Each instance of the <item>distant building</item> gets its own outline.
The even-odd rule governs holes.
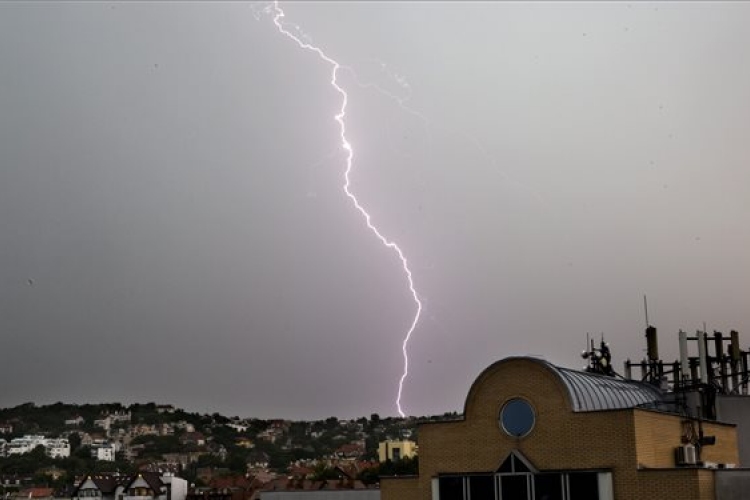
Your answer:
[[[135,475],[127,476],[112,474],[94,474],[86,476],[74,489],[71,496],[73,500],[77,500],[95,498],[103,500],[185,500],[187,495],[187,481],[169,474],[162,475],[151,472],[141,472]]]
[[[54,489],[47,487],[33,487],[20,490],[13,495],[8,498],[24,499],[41,500],[53,500],[54,496]]]
[[[39,446],[44,447],[46,454],[53,458],[65,458],[70,456],[70,445],[68,440],[63,438],[57,439],[48,439],[40,435],[27,435],[11,440],[6,446],[6,451],[7,455],[19,455],[31,452]]]
[[[92,457],[98,460],[103,461],[108,461],[112,462],[115,461],[116,455],[116,447],[113,443],[105,442],[103,443],[96,443],[91,446],[91,451]]]
[[[343,444],[336,449],[333,454],[335,458],[348,459],[356,459],[361,457],[365,454],[366,450],[365,443],[362,441],[355,441]]]
[[[70,445],[68,439],[62,438],[58,439],[47,439],[44,444],[45,450],[48,456],[52,458],[66,458],[70,456]]]
[[[66,474],[65,470],[54,466],[53,466],[40,469],[37,472],[42,475],[48,476],[54,481],[58,480],[58,479]]]
[[[404,458],[412,458],[416,456],[418,452],[418,446],[414,441],[406,440],[387,440],[379,443],[378,452],[379,461],[384,462],[388,460],[394,461],[398,461]]]
[[[276,479],[263,486],[259,493],[259,500],[380,500],[381,496],[378,489],[367,488],[364,484],[356,480],[344,477],[337,479],[318,481],[300,478],[289,477]]]
[[[249,427],[248,425],[236,422],[231,422],[225,425],[230,428],[231,428],[237,432],[239,433],[243,433],[248,431]]]
[[[131,420],[131,412],[123,410],[124,411],[114,412],[109,414],[109,418],[112,423],[129,423]]]
[[[84,424],[85,423],[85,419],[81,416],[80,415],[75,417],[64,421],[65,425],[70,426],[80,426]]]
[[[206,439],[204,435],[200,432],[185,432],[179,439],[181,444],[185,446],[206,446]]]

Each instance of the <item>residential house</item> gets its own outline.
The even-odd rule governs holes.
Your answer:
[[[365,443],[361,441],[356,441],[347,443],[340,446],[334,451],[333,456],[337,458],[348,459],[355,459],[363,456],[366,450]]]
[[[229,469],[225,468],[203,467],[199,467],[196,471],[196,477],[204,483],[209,484],[214,478],[228,475],[230,473]]]
[[[52,458],[65,458],[69,457],[71,452],[69,440],[65,438],[59,438],[57,439],[46,439],[44,444],[45,450],[48,456]]]
[[[191,488],[188,492],[186,500],[232,500],[232,493],[228,491],[209,488]]]
[[[32,487],[28,488],[22,489],[15,493],[15,495],[11,495],[10,498],[37,500],[53,500],[54,496],[54,489],[47,487]]]
[[[124,494],[125,487],[130,481],[130,477],[116,474],[93,474],[85,476],[75,488],[71,494],[72,500],[88,499],[93,498],[104,500],[119,500],[120,496]]]
[[[362,482],[344,477],[339,479],[318,481],[291,477],[277,479],[268,483],[261,489],[257,498],[261,500],[380,500],[380,490],[367,488]]]
[[[174,423],[174,428],[183,430],[186,432],[195,432],[195,427],[193,424],[183,420]]]
[[[66,438],[52,439],[48,439],[40,435],[27,435],[22,437],[11,440],[6,447],[7,455],[18,455],[28,453],[32,451],[39,446],[43,446],[47,455],[53,458],[64,458],[70,456],[70,447],[69,442]]]
[[[200,432],[188,432],[179,437],[179,439],[181,444],[185,446],[206,446],[206,439],[204,435]]]
[[[19,488],[25,485],[29,485],[33,483],[33,476],[29,475],[6,474],[4,475],[0,475],[0,483],[6,490],[9,488]]]
[[[230,493],[230,500],[247,500],[251,498],[255,491],[259,490],[264,484],[254,478],[248,478],[244,476],[232,475],[227,476],[215,477],[210,481],[209,486],[212,491]]]
[[[174,435],[175,431],[175,430],[174,426],[170,423],[163,423],[158,426],[159,435],[162,436],[169,436]]]
[[[177,464],[184,468],[188,466],[189,464],[198,462],[199,457],[208,453],[204,451],[197,451],[194,452],[166,453],[162,455],[163,460],[167,463],[172,464]]]
[[[65,470],[62,469],[55,466],[52,466],[44,468],[38,470],[37,473],[41,475],[47,476],[54,481],[58,480],[58,479],[66,474]]]
[[[86,420],[81,416],[79,415],[70,419],[66,419],[64,422],[66,426],[80,426],[84,424]]]
[[[256,439],[272,443],[275,443],[279,436],[278,432],[272,429],[267,429],[260,432],[256,435]]]
[[[247,432],[250,426],[239,423],[233,422],[229,423],[225,425],[235,430],[236,432],[241,433]]]
[[[158,473],[162,475],[168,474],[177,475],[181,472],[182,468],[180,464],[162,461],[160,462],[152,462],[141,465],[138,469],[142,472],[154,472]]]
[[[239,437],[235,442],[237,446],[242,447],[247,449],[251,449],[255,447],[254,443],[251,439],[243,437]]]
[[[131,411],[119,411],[121,412],[116,412],[109,414],[110,421],[114,424],[115,423],[127,423],[131,422]]]
[[[28,435],[21,437],[12,439],[7,446],[7,455],[18,455],[27,453],[35,449],[38,446],[44,446],[45,437],[40,435]]]
[[[142,424],[138,424],[131,427],[131,436],[135,437],[139,436],[148,435],[159,435],[159,431],[156,425]]]
[[[247,462],[248,470],[263,470],[269,467],[270,458],[268,454],[264,452],[260,451],[254,451],[248,454]]]
[[[13,424],[5,422],[6,423],[0,423],[0,434],[7,434],[12,433],[14,428]]]
[[[93,425],[103,429],[108,432],[111,426],[112,422],[109,416],[106,416],[106,417],[99,419],[94,420]]]
[[[101,442],[91,445],[91,453],[92,457],[98,460],[103,461],[108,461],[112,462],[115,461],[117,448],[115,444],[110,442]]]
[[[123,476],[115,474],[96,474],[86,476],[74,490],[72,494],[72,500],[95,498],[103,500],[185,500],[187,493],[187,481],[169,474],[162,475],[152,472],[141,472],[131,476]]]

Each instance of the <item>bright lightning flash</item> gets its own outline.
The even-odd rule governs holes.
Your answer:
[[[400,247],[394,241],[387,239],[372,222],[370,215],[350,190],[350,174],[352,169],[354,154],[352,146],[346,137],[345,117],[348,98],[346,91],[339,85],[337,80],[338,72],[341,66],[337,61],[329,57],[319,48],[303,41],[297,36],[285,29],[282,20],[285,16],[284,11],[278,6],[278,1],[274,1],[273,8],[275,12],[273,21],[280,33],[291,39],[302,49],[312,51],[332,67],[331,78],[331,86],[343,97],[339,112],[334,117],[340,128],[340,138],[342,146],[346,153],[346,167],[344,173],[344,179],[343,190],[354,206],[364,218],[367,226],[381,242],[385,246],[395,252],[400,260],[408,282],[408,286],[416,306],[416,312],[409,328],[402,343],[402,348],[404,363],[403,373],[399,381],[396,403],[399,414],[403,417],[405,416],[401,406],[401,400],[404,381],[408,375],[409,361],[407,349],[407,345],[418,323],[422,310],[422,305],[415,288],[411,272],[406,258]]]

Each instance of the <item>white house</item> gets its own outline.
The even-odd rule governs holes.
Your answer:
[[[250,426],[232,422],[225,425],[235,430],[236,432],[240,433],[247,432]]]
[[[63,438],[58,439],[46,439],[44,443],[45,449],[47,455],[53,458],[66,458],[70,456],[70,445],[68,440]]]
[[[112,423],[111,418],[108,416],[103,418],[94,420],[93,424],[96,428],[97,427],[101,428],[107,431],[110,429]]]
[[[63,438],[57,439],[48,439],[40,435],[27,435],[20,438],[13,439],[7,446],[7,455],[18,455],[28,453],[32,451],[39,446],[43,446],[48,456],[55,458],[64,458],[70,456],[70,445],[68,440]]]
[[[160,475],[154,472],[141,472],[136,475],[130,476],[122,476],[115,474],[93,474],[85,477],[74,490],[71,496],[72,500],[87,500],[93,498],[100,500],[186,500],[188,484],[186,480],[169,474]]]
[[[7,451],[8,455],[18,455],[27,453],[33,450],[40,445],[44,445],[45,440],[44,436],[38,435],[27,435],[22,437],[12,439],[7,447]]]
[[[91,451],[92,457],[98,460],[103,461],[115,461],[116,452],[116,448],[114,444],[110,443],[98,443],[91,446]]]

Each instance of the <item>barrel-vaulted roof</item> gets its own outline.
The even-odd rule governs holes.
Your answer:
[[[464,417],[470,412],[469,407],[480,386],[490,377],[504,366],[517,363],[525,364],[532,363],[551,373],[564,390],[573,412],[589,412],[635,408],[664,408],[666,403],[664,393],[653,385],[638,381],[628,380],[618,376],[609,376],[558,367],[543,359],[527,356],[505,358],[496,362],[484,370],[473,383],[467,396],[464,409]],[[513,381],[507,380],[507,383],[512,385]],[[530,376],[533,372],[527,372]]]
[[[646,383],[593,373],[579,371],[558,367],[545,361],[549,368],[558,375],[567,389],[569,394],[573,411],[583,412],[631,408],[641,406],[652,406],[664,400],[662,392],[654,386]]]

